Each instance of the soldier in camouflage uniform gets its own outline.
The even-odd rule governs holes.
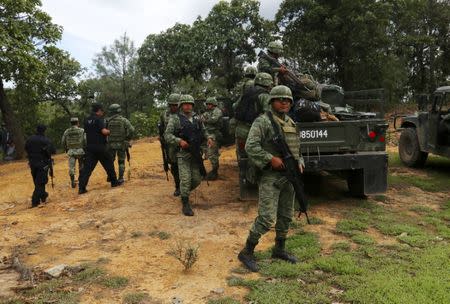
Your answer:
[[[193,97],[190,95],[182,95],[180,98],[180,113],[169,118],[169,121],[165,132],[164,137],[169,144],[179,147],[177,154],[177,158],[180,178],[180,187],[182,207],[182,213],[186,216],[194,216],[189,200],[190,192],[196,188],[201,183],[202,177],[200,171],[200,164],[198,159],[193,154],[190,150],[200,151],[202,143],[207,140],[209,148],[214,145],[213,136],[208,136],[199,117],[192,111],[195,104]]]
[[[202,116],[202,120],[204,124],[206,131],[209,135],[214,137],[215,145],[207,148],[207,157],[210,161],[212,166],[212,171],[208,173],[207,178],[209,180],[215,180],[218,178],[219,160],[220,154],[219,150],[222,139],[222,135],[220,130],[222,125],[222,118],[223,114],[219,107],[218,108],[218,103],[215,97],[208,97],[205,103],[206,105],[206,112]]]
[[[281,67],[274,66],[270,61],[263,57],[260,57],[258,61],[258,72],[264,72],[269,74],[273,77],[275,85],[279,84],[278,83],[278,74],[280,73],[282,74],[286,72],[286,69],[283,64]],[[267,55],[271,57],[276,60],[282,56],[283,50],[283,46],[281,42],[277,41],[273,41],[269,43],[267,50]]]
[[[174,196],[180,196],[180,182],[178,165],[176,156],[177,150],[177,146],[167,144],[166,140],[166,147],[165,147],[169,160],[170,166],[170,170],[175,182],[175,187]],[[168,109],[161,114],[160,119],[160,123],[164,126],[164,130],[166,129],[169,121],[170,117],[178,115],[179,109],[179,104],[180,94],[173,93],[169,95],[167,102],[168,104]]]
[[[84,152],[86,137],[83,129],[79,127],[79,121],[77,117],[73,117],[70,119],[71,127],[66,129],[63,135],[61,143],[69,157],[69,174],[71,181],[71,187],[74,188],[76,187],[75,178],[75,172],[76,162],[78,159],[79,173],[82,170],[85,152]]]
[[[119,170],[118,179],[122,183],[125,170],[125,165],[126,153],[130,146],[129,141],[132,137],[134,132],[134,128],[131,124],[130,121],[121,115],[121,108],[119,104],[112,104],[109,108],[109,110],[112,115],[107,120],[107,125],[110,132],[108,139],[108,150],[111,154],[114,163],[117,154]]]
[[[244,77],[236,86],[235,91],[238,98],[236,101],[237,103],[241,99],[243,94],[247,88],[252,87],[254,84],[254,80],[256,76],[257,72],[256,68],[252,66],[249,66],[245,68],[244,73]],[[235,108],[236,102],[234,105],[233,103],[233,108]]]
[[[283,174],[284,166],[282,156],[272,141],[275,135],[269,114],[265,113],[256,119],[250,130],[245,148],[252,162],[262,170],[262,174],[258,183],[259,189],[258,215],[250,230],[245,247],[238,255],[239,260],[252,271],[259,271],[254,255],[254,249],[262,235],[269,231],[276,220],[275,229],[276,233],[275,246],[272,252],[272,258],[284,260],[296,264],[297,259],[285,251],[285,242],[294,211],[294,190],[292,185]],[[303,171],[304,163],[300,155],[300,139],[294,122],[287,114],[292,104],[292,92],[287,86],[276,86],[271,91],[270,112],[275,122],[284,136],[286,142],[294,156],[300,163],[300,170]]]
[[[239,160],[248,158],[244,148],[251,125],[256,117],[268,110],[270,97],[269,92],[273,85],[273,78],[267,73],[258,73],[255,78],[254,82],[254,86],[247,88],[239,102],[243,105],[247,103],[253,107],[252,112],[245,106],[238,105],[235,110],[236,126],[235,136],[236,146],[236,153],[239,164],[243,164]],[[245,179],[254,184],[255,172],[254,167],[250,166],[245,168],[240,168],[240,175],[245,174]]]

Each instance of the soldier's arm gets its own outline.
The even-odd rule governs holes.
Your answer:
[[[262,169],[268,165],[269,165],[272,159],[273,155],[264,150],[262,146],[267,134],[269,125],[264,118],[264,117],[259,116],[252,125],[249,132],[245,147],[245,150],[251,159],[254,164],[258,167]]]
[[[61,144],[63,147],[65,151],[67,151],[66,140],[67,133],[66,130],[63,134],[61,142]]]
[[[165,131],[164,133],[164,137],[167,143],[171,145],[179,145],[181,138],[177,137],[175,134],[176,131],[179,127],[179,121],[177,117],[170,117]]]
[[[260,114],[267,112],[269,109],[269,102],[270,98],[269,94],[260,94],[258,97],[259,106],[258,109],[260,109]]]
[[[209,118],[209,122],[213,124],[217,123],[222,117],[222,111],[217,107],[216,107],[213,112],[211,116]]]
[[[135,131],[135,128],[134,127],[128,119],[126,119],[127,138],[127,139],[131,139],[132,138]]]

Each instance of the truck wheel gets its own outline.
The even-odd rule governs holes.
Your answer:
[[[349,171],[347,178],[347,183],[349,191],[351,195],[351,196],[359,198],[365,198],[364,185],[364,173],[363,169],[357,169],[359,170],[355,170]]]
[[[417,134],[416,130],[413,128],[405,128],[401,133],[400,137],[398,151],[399,149],[399,155],[401,160],[406,166],[411,167],[421,167],[425,164],[428,154],[428,153],[421,151]]]

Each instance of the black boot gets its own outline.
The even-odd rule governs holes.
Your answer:
[[[80,195],[88,192],[86,188],[85,187],[83,188],[79,188],[78,194],[80,194]]]
[[[47,198],[48,198],[49,195],[48,192],[44,192],[44,193],[41,198],[41,202],[44,203],[45,203]]]
[[[116,187],[120,186],[124,183],[123,179],[118,179],[118,180],[111,182],[111,187]]]
[[[193,216],[194,214],[194,213],[191,208],[188,197],[182,197],[182,213],[186,216]]]
[[[74,175],[70,175],[71,183],[71,187],[74,188],[76,187],[75,178],[75,176]]]
[[[285,244],[286,238],[276,237],[275,240],[275,246],[272,251],[272,258],[279,259],[295,264],[298,262],[298,259],[294,256],[285,251]]]
[[[177,187],[174,192],[173,194],[175,197],[180,196],[180,191],[179,187]]]
[[[120,170],[119,171],[119,175],[118,180],[124,182],[124,177],[123,179],[124,173],[124,172]]]
[[[207,180],[211,181],[213,180],[217,180],[218,178],[218,168],[213,168],[207,175]]]
[[[254,248],[256,247],[257,243],[253,242],[248,239],[247,239],[245,247],[240,252],[238,255],[238,259],[243,263],[246,268],[253,272],[258,272],[259,268],[256,262],[256,259],[254,255]]]

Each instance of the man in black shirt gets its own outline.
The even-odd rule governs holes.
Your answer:
[[[92,172],[99,161],[105,170],[113,188],[122,184],[117,179],[112,158],[107,149],[107,137],[110,133],[105,124],[103,107],[99,104],[94,104],[92,107],[92,114],[84,121],[84,128],[86,136],[86,146],[85,163],[79,178],[79,195],[87,192],[86,187]]]
[[[41,202],[45,202],[49,194],[45,191],[45,187],[48,181],[48,171],[50,167],[51,155],[56,153],[55,149],[50,140],[44,135],[46,128],[44,125],[38,125],[36,129],[36,135],[31,136],[26,142],[25,147],[27,154],[35,188],[32,197],[32,208],[38,206]]]

